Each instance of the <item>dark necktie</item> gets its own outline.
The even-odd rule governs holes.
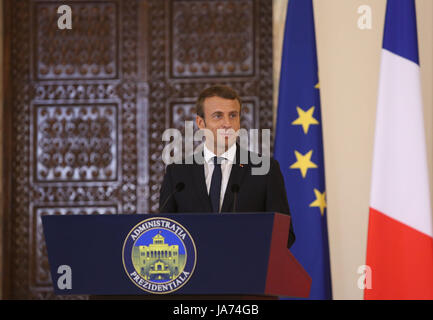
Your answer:
[[[213,172],[212,177],[209,194],[210,196],[213,212],[219,212],[219,207],[221,190],[222,174],[221,165],[219,162],[224,158],[219,158],[215,157],[213,158],[214,164],[214,168]],[[217,160],[219,159],[220,161]]]

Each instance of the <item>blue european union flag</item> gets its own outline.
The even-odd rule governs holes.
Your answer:
[[[274,157],[279,161],[285,182],[296,240],[291,251],[312,278],[312,285],[309,299],[332,299],[327,225],[322,129],[317,60],[314,21],[312,0],[290,0],[288,5],[284,37],[279,94]]]

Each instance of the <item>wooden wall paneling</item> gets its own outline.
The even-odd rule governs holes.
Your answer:
[[[2,211],[0,216],[1,222],[1,229],[0,233],[1,239],[1,255],[0,260],[1,276],[1,299],[8,298],[11,286],[10,269],[10,265],[9,261],[11,253],[11,244],[12,240],[10,236],[12,227],[10,209],[11,211],[12,169],[12,126],[11,103],[12,99],[11,90],[11,38],[12,10],[10,1],[2,1],[3,8],[2,12],[3,16],[3,62],[2,77],[3,95],[2,122],[1,124],[3,133],[2,146],[1,144],[2,152],[2,191],[1,198]]]
[[[13,121],[13,183],[12,194],[10,271],[11,279],[10,297],[15,298],[29,298],[40,299],[53,298],[40,217],[45,214],[98,214],[137,213],[137,85],[138,1],[69,1],[73,14],[73,30],[59,30],[57,26],[57,1],[12,1],[12,51],[13,55],[11,76],[13,85],[13,102],[11,110]]]
[[[17,1],[7,0],[11,18],[7,26],[10,36],[10,70],[6,73],[12,86],[4,93],[10,98],[6,110],[12,123],[9,141],[11,175],[10,200],[6,217],[9,224],[5,234],[9,244],[4,261],[10,285],[6,288],[8,298],[55,299],[52,291],[40,216],[47,214],[107,214],[154,213],[158,211],[159,190],[165,168],[161,155],[164,144],[161,139],[163,131],[169,127],[182,129],[185,120],[193,120],[194,105],[197,95],[204,87],[217,83],[229,84],[239,92],[244,102],[243,125],[248,128],[272,128],[272,2],[265,0],[214,1],[180,0],[120,0],[66,1],[73,11],[73,30],[57,30],[57,1],[23,0]]]

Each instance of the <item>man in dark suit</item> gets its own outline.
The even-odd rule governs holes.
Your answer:
[[[251,158],[258,155],[241,148],[236,142],[237,134],[240,128],[241,100],[234,90],[225,86],[214,86],[203,90],[197,101],[196,108],[197,113],[196,120],[197,126],[204,131],[206,140],[202,149],[196,153],[193,159],[187,159],[181,164],[171,164],[167,166],[160,193],[160,213],[189,212],[277,212],[290,215],[284,181],[278,162],[274,159],[270,158],[269,169],[266,174],[252,174],[253,170],[259,166]],[[291,223],[288,242],[288,248],[296,240]],[[247,156],[248,161],[243,161],[242,153]],[[194,161],[199,155],[203,161]]]

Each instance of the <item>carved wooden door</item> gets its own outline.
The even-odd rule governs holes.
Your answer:
[[[217,83],[228,84],[237,90],[244,101],[242,125],[248,128],[272,128],[272,0],[201,1],[181,0],[127,0],[61,1],[72,8],[72,30],[60,30],[57,26],[59,1],[8,0],[5,13],[10,16],[5,30],[10,36],[9,53],[6,57],[10,72],[6,75],[11,84],[6,94],[6,111],[12,122],[8,133],[11,156],[9,178],[11,182],[9,209],[6,214],[4,277],[6,298],[54,299],[40,216],[44,215],[153,213],[158,211],[159,190],[165,168],[161,155],[164,145],[162,134],[167,127],[182,129],[185,120],[193,120],[195,98],[204,87]]]

